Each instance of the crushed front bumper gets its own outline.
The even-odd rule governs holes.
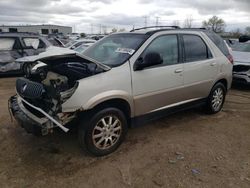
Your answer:
[[[63,131],[68,132],[69,129],[68,129],[48,114],[41,109],[32,105],[25,100],[20,97],[20,96],[16,95],[12,96],[9,100],[9,107],[12,113],[12,114],[20,125],[29,133],[31,133],[35,135],[44,135],[48,134],[50,130],[51,130],[55,127],[60,127]],[[25,105],[29,106],[29,111],[25,106]],[[39,116],[35,115],[35,114],[39,113],[40,115]]]
[[[247,84],[250,84],[250,75],[246,74],[248,73],[243,73],[233,72],[233,82],[238,83],[245,84],[249,85]]]

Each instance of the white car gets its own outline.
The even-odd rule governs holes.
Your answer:
[[[250,84],[250,41],[242,43],[238,43],[236,44],[231,46],[233,51],[232,53],[234,58],[233,75],[233,80],[235,83]]]

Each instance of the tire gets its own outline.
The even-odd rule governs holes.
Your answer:
[[[91,114],[89,120],[85,117],[82,121],[81,119],[78,132],[79,142],[81,147],[89,153],[95,156],[102,156],[107,155],[113,152],[118,148],[125,138],[128,129],[127,120],[123,112],[116,108],[106,108]]]
[[[207,99],[206,108],[207,113],[211,114],[215,114],[221,111],[222,108],[225,100],[226,93],[226,89],[224,85],[224,84],[220,83],[215,84],[210,93]]]

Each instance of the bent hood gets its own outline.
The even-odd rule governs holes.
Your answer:
[[[105,70],[110,70],[111,68],[93,59],[83,55],[73,50],[67,49],[69,48],[65,48],[50,46],[52,47],[47,48],[45,52],[43,52],[38,55],[31,56],[27,56],[22,58],[17,59],[16,62],[32,62],[39,61],[45,59],[56,57],[65,57],[74,55],[86,60],[87,60],[96,64]]]
[[[76,52],[72,50],[65,48],[51,46],[47,48],[46,51],[39,54],[38,55],[28,56],[23,57],[16,60],[18,62],[32,62],[37,61],[42,59],[51,57],[56,56],[71,55],[76,54]]]

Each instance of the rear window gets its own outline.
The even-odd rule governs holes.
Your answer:
[[[1,51],[6,50],[12,50],[15,42],[15,39],[11,38],[0,38],[0,45],[1,43],[0,48]]]
[[[204,32],[213,42],[221,51],[226,57],[230,55],[230,53],[227,46],[226,45],[223,39],[218,35],[212,32],[208,31],[207,31],[205,32]]]

